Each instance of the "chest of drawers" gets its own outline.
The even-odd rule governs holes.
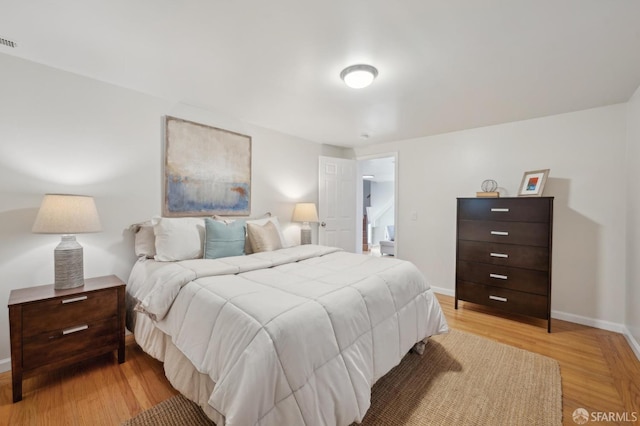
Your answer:
[[[124,334],[125,298],[125,284],[115,276],[86,279],[84,286],[71,289],[55,290],[53,284],[14,290],[10,293],[9,304],[13,398],[14,403],[22,399],[22,380],[24,375],[37,374],[116,350],[118,351],[118,362],[123,363],[125,356]]]
[[[537,197],[533,198],[458,198],[457,215],[456,284],[455,306],[457,310],[459,300],[489,306],[513,313],[530,316],[547,320],[548,329],[550,333],[552,235],[553,225],[553,197]]]

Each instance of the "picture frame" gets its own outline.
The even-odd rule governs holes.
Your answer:
[[[252,140],[250,136],[170,116],[165,116],[164,186],[163,191],[163,217],[193,217],[219,215],[230,216],[249,216],[251,209],[251,148]]]
[[[544,188],[550,169],[544,169],[540,170],[528,171],[524,173],[518,192],[518,196],[523,197],[538,197],[542,196]]]

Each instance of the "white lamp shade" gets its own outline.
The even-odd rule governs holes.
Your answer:
[[[101,231],[101,225],[94,199],[89,196],[58,194],[46,194],[42,202],[32,229],[33,233],[58,234],[72,234],[98,232]]]
[[[296,203],[293,214],[293,221],[298,222],[317,222],[319,221],[315,203]]]

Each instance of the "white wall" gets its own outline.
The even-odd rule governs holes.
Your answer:
[[[456,197],[474,197],[484,179],[495,179],[505,195],[515,196],[524,171],[550,168],[550,176],[543,195],[555,196],[554,219],[552,308],[553,316],[619,330],[624,322],[625,274],[625,140],[626,104],[612,106],[524,121],[356,149],[357,156],[398,151],[399,201],[396,236],[398,257],[413,261],[425,274],[430,284],[452,294],[455,287],[455,241]]]
[[[269,211],[280,218],[287,238],[293,243],[299,242],[299,224],[289,224],[295,201],[317,201],[319,155],[342,156],[344,150],[310,142],[234,120],[224,116],[169,100],[161,99],[5,55],[0,54],[0,221],[0,300],[4,301],[0,306],[0,370],[8,370],[10,353],[7,303],[11,289],[53,283],[53,249],[59,243],[60,236],[31,234],[31,228],[44,193],[55,192],[94,195],[101,218],[103,233],[78,235],[78,241],[84,246],[85,277],[115,274],[126,282],[134,258],[132,236],[125,229],[131,224],[161,213],[161,200],[163,149],[163,116],[170,115],[252,135],[252,214],[259,215]]]
[[[626,240],[627,248],[627,270],[626,303],[626,316],[625,323],[635,342],[636,355],[640,358],[640,264],[640,208],[640,191],[638,187],[638,172],[640,168],[640,86],[627,105],[628,110],[627,121],[628,136],[627,143],[627,194],[627,236]]]

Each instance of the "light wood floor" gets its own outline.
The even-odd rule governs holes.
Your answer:
[[[640,364],[622,335],[558,320],[552,320],[552,334],[546,333],[546,322],[531,319],[510,317],[462,302],[459,310],[454,310],[452,297],[437,295],[451,327],[544,355],[558,360],[561,369],[563,392],[563,420],[565,425],[575,425],[572,419],[573,410],[581,407],[593,412],[637,413],[640,419]],[[0,374],[0,424],[17,425],[115,425],[164,400],[176,393],[164,377],[161,364],[142,352],[131,336],[127,336],[126,363],[119,365],[111,355],[52,373],[32,377],[24,380],[22,401],[12,405],[10,372]],[[588,425],[598,424],[590,421]]]

